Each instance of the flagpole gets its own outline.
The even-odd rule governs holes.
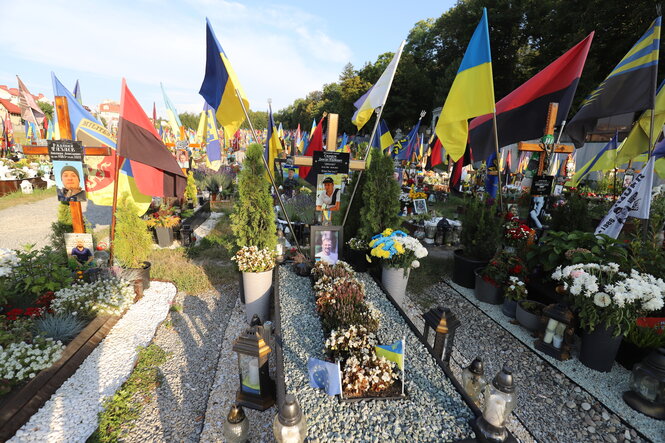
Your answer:
[[[371,134],[369,143],[365,152],[364,160],[366,165],[371,147],[377,131],[385,104],[394,79],[395,74],[404,48],[405,41],[403,41],[398,50],[395,68],[390,76],[389,82],[380,107],[378,106],[377,117],[373,130]],[[345,225],[350,209],[364,170],[360,170],[351,196],[349,200],[342,224],[342,228]]]
[[[405,336],[403,336],[402,345],[402,396],[404,396],[405,384],[405,355],[406,345]]]
[[[114,160],[115,159],[114,183],[113,190],[112,214],[109,238],[109,266],[113,266],[114,260],[114,243],[116,220],[117,198],[120,163],[119,165],[120,158],[118,154],[118,148],[116,145]]]
[[[657,84],[658,66],[657,62],[655,66],[655,71],[652,77],[652,104],[650,120],[649,147],[648,153],[647,162],[651,159],[655,142],[654,139],[654,127],[656,99]],[[646,218],[643,224],[643,240],[646,242],[648,235],[650,220],[649,218]],[[657,5],[657,13],[659,17],[661,14],[660,5]],[[652,186],[653,182],[648,185]],[[648,196],[651,198],[651,195]]]
[[[496,118],[496,106],[493,112],[493,122],[494,134],[495,148],[497,163],[497,175],[498,183],[497,181],[499,196],[499,206],[501,211],[503,211],[502,189],[501,176],[499,169],[500,158],[500,154],[498,138],[498,132]],[[489,174],[489,169],[490,165],[487,165],[487,170]]]
[[[273,175],[267,162],[264,155],[260,155],[273,188],[278,199],[280,207],[286,219],[289,229],[293,235],[296,246],[299,252],[304,255],[294,230],[278,189],[274,180]],[[258,144],[258,138],[244,103],[241,97],[240,91],[236,87],[235,91],[242,108],[244,115],[247,120],[255,140]]]

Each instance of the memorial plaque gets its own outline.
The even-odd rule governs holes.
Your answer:
[[[350,157],[349,153],[325,151],[315,151],[313,154],[313,167],[316,174],[349,174],[349,167]]]

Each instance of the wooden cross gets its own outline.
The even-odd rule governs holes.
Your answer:
[[[68,109],[67,98],[63,96],[55,96],[55,105],[61,139],[73,139],[69,114]],[[85,228],[81,206],[81,202],[73,201],[69,203],[72,219],[72,224],[74,233],[85,233]],[[111,155],[111,148],[107,147],[84,147],[84,152],[86,156],[107,156]],[[48,149],[44,146],[23,146],[23,153],[26,155],[48,155]]]
[[[539,162],[539,166],[537,175],[542,175],[545,167],[545,158],[553,153],[565,153],[570,154],[574,152],[574,146],[555,143],[550,144],[542,143],[534,143],[518,142],[518,150],[521,152],[538,152],[544,154],[540,156]],[[548,114],[544,134],[545,136],[554,134],[554,128],[556,121],[556,117],[558,110],[558,103],[549,103]]]

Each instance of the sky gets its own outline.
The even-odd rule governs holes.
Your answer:
[[[89,0],[0,0],[2,23],[0,27],[0,84],[17,87],[17,73],[31,92],[52,98],[51,70],[72,91],[77,79],[80,83],[84,103],[94,109],[104,99],[119,101],[121,78],[125,77],[129,87],[149,115],[156,102],[158,116],[166,116],[160,85],[162,81],[169,97],[179,112],[200,112],[204,101],[198,93],[205,71],[205,18],[208,18],[248,97],[252,110],[267,110],[267,100],[272,99],[272,110],[279,110],[291,104],[294,100],[337,80],[345,64],[350,62],[358,69],[382,53],[395,51],[417,21],[440,15],[453,6],[455,0],[389,1],[357,1],[340,0],[333,2],[286,0],[269,1],[187,0]]]

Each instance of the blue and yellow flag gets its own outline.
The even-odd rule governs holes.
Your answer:
[[[380,149],[385,153],[387,149],[388,149],[393,145],[394,141],[385,121],[382,119],[377,129],[377,133],[373,141],[373,147],[376,147]]]
[[[175,107],[168,97],[165,91],[164,87],[162,83],[160,83],[161,88],[163,95],[163,97],[167,112],[167,120],[169,124],[174,135],[180,140],[180,128],[182,125],[177,111]]]
[[[52,73],[54,95],[67,97],[67,101],[73,138],[82,141],[84,146],[106,146],[112,148],[111,156],[85,156],[85,163],[87,168],[86,179],[87,198],[98,205],[111,206],[113,199],[113,191],[116,139],[99,121],[88,112]],[[137,206],[139,216],[143,215],[147,210],[152,200],[152,196],[147,196],[139,192],[134,179],[130,161],[125,161],[121,168],[118,183],[118,195],[128,194]],[[54,120],[54,138],[59,139],[58,123]]]
[[[278,135],[278,131],[275,125],[273,117],[272,111],[273,110],[269,109],[269,118],[264,156],[272,174],[274,174],[274,161],[277,157],[279,152],[281,149],[281,144]]]
[[[614,169],[617,167],[617,151],[619,147],[618,144],[618,134],[615,134],[601,151],[575,173],[569,185],[575,187],[590,173],[594,171],[598,171]]]
[[[244,104],[245,109],[249,110],[249,103],[242,87],[226,55],[218,41],[207,18],[206,19],[206,67],[205,76],[199,92],[210,106],[216,110],[216,117],[224,131],[224,136],[226,140],[233,136],[246,118],[240,101]],[[241,96],[236,96],[236,88]]]
[[[398,160],[402,160],[411,161],[412,155],[414,151],[416,145],[418,141],[418,133],[421,122],[420,118],[417,123],[406,137],[399,140],[395,142],[395,146],[397,154],[396,157]]]
[[[378,357],[383,357],[390,361],[394,362],[401,371],[404,367],[404,355],[403,342],[404,341],[400,340],[391,345],[379,345],[375,347],[375,352]]]
[[[344,132],[342,137],[341,140],[340,145],[336,148],[336,152],[348,152],[345,150],[348,142],[348,137],[346,133]]]
[[[653,108],[655,91],[653,90],[656,79],[659,54],[661,17],[657,17],[646,32],[637,42],[599,86],[591,92],[584,101],[579,111],[570,121],[564,130],[571,138],[578,149],[584,145],[587,133],[595,128],[599,118],[639,111],[649,108]]]
[[[468,134],[468,119],[493,112],[495,107],[492,68],[487,15],[486,8],[483,8],[482,18],[471,38],[463,59],[445,102],[436,127],[436,133],[450,157],[455,161],[462,157],[466,149]]]

